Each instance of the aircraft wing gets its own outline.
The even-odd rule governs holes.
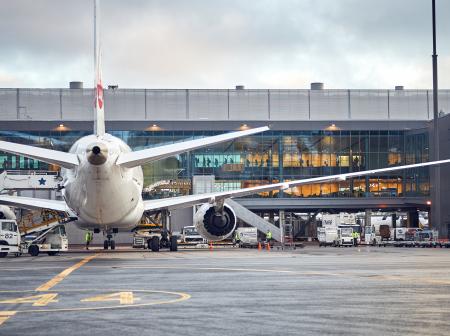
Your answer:
[[[70,212],[70,211],[65,201],[53,200],[35,198],[14,196],[0,195],[0,204],[8,205],[14,207],[29,209],[33,210],[38,209],[48,209],[63,212]]]
[[[217,144],[245,136],[251,135],[269,130],[268,126],[242,131],[233,132],[204,138],[186,141],[137,151],[121,154],[116,163],[126,168],[130,168],[142,165],[149,162],[163,159],[185,152],[208,146]]]
[[[423,163],[414,164],[378,169],[355,172],[350,173],[309,178],[273,184],[222,192],[183,196],[164,199],[144,201],[144,208],[148,211],[166,209],[174,209],[187,207],[206,202],[213,203],[218,200],[227,198],[240,197],[273,190],[285,190],[297,186],[306,184],[321,183],[337,181],[343,181],[349,178],[389,172],[406,169],[416,168],[450,163],[450,159],[445,160],[434,161]]]
[[[0,151],[11,153],[27,157],[48,163],[53,164],[60,166],[64,168],[71,169],[78,165],[79,163],[77,156],[75,154],[53,150],[31,146],[2,141],[0,141]]]

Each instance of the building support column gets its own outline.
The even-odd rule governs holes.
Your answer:
[[[394,212],[391,216],[392,223],[392,227],[394,232],[394,239],[395,241],[397,237],[396,236],[396,232],[397,224],[396,226],[397,220],[397,214]]]
[[[407,227],[412,228],[418,228],[419,226],[419,214],[417,210],[412,210],[407,212]]]
[[[285,240],[284,233],[285,215],[285,211],[283,210],[279,210],[279,224],[280,228],[281,240],[280,240],[282,245],[284,246]]]
[[[371,224],[372,210],[370,209],[366,209],[365,212],[365,225],[366,227],[370,227],[372,226]]]

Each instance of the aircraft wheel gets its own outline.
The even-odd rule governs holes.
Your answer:
[[[107,250],[109,246],[108,241],[109,240],[104,240],[104,250]]]
[[[111,250],[115,250],[116,244],[115,246],[115,241],[113,240],[110,241],[110,246]]]
[[[177,237],[175,236],[171,236],[170,241],[170,251],[176,251],[178,250],[178,246]]]

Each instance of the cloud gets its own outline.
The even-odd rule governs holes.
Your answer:
[[[403,85],[407,88],[431,88],[431,6],[429,1],[421,0],[339,0],[283,0],[240,1],[236,0],[172,0],[132,1],[109,0],[101,2],[101,19],[104,82],[130,88],[231,88],[238,83],[250,88],[308,88],[311,81],[324,81],[329,88],[391,88],[395,85]],[[0,14],[0,28],[5,34],[0,35],[2,45],[0,87],[67,87],[70,80],[83,80],[86,86],[92,86],[92,44],[92,1],[46,0],[35,1],[18,0],[5,3]],[[438,0],[438,47],[440,67],[440,87],[450,87],[449,65],[450,47],[450,20],[445,19],[450,10],[450,1]]]

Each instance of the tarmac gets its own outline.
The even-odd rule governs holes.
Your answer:
[[[308,246],[294,251],[263,251],[233,248],[187,250],[155,253],[141,250],[132,250],[73,252],[51,257],[46,255],[11,257],[0,259],[0,335],[161,335],[427,335],[448,335],[450,330],[450,249],[375,247],[341,248],[321,248]]]

